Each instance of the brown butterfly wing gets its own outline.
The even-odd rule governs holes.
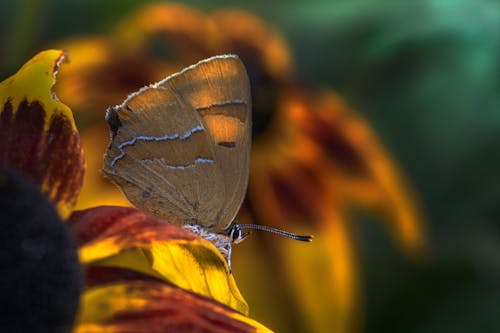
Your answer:
[[[229,55],[210,58],[190,67],[132,95],[121,105],[109,110],[107,116],[113,136],[105,157],[104,172],[117,184],[134,205],[177,224],[196,223],[216,232],[224,231],[234,218],[244,198],[248,177],[251,135],[250,92],[248,80],[244,67],[238,57]]]

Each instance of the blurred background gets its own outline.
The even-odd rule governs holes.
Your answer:
[[[127,204],[118,190],[101,178],[102,155],[110,137],[103,116],[107,106],[120,103],[128,94],[205,57],[227,52],[238,53],[247,67],[252,85],[254,112],[254,144],[248,197],[238,220],[259,223],[316,236],[310,245],[256,233],[234,250],[233,263],[235,278],[250,307],[250,316],[278,332],[496,332],[500,331],[500,153],[500,2],[483,0],[413,1],[323,0],[275,2],[265,1],[190,1],[176,2],[71,0],[1,1],[0,6],[0,73],[3,81],[37,52],[52,47],[68,49],[71,61],[60,69],[56,91],[59,98],[73,109],[86,152],[87,173],[79,204],[80,208],[106,204]]]

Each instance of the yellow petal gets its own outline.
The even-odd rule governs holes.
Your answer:
[[[84,293],[81,299],[80,310],[75,332],[172,332],[187,331],[220,332],[272,332],[259,323],[208,298],[194,294],[157,280],[132,280],[117,282],[91,288]]]
[[[48,50],[38,54],[30,60],[14,75],[0,83],[0,162],[16,169],[34,181],[56,206],[61,216],[65,219],[72,210],[76,202],[82,183],[84,171],[83,153],[71,109],[57,99],[51,90],[60,64],[65,58],[64,52],[59,50]]]
[[[3,106],[7,101],[11,102],[15,115],[21,102],[26,99],[29,103],[38,101],[42,103],[47,113],[44,130],[49,129],[51,117],[55,114],[61,114],[68,119],[76,132],[76,127],[71,110],[68,106],[60,102],[52,92],[52,88],[56,81],[56,77],[59,66],[66,58],[64,51],[58,50],[47,50],[39,53],[22,66],[20,70],[14,75],[0,83],[0,102]]]
[[[132,208],[116,207],[98,207],[73,214],[70,220],[70,224],[78,238],[80,260],[87,265],[93,265],[124,268],[168,281],[182,288],[213,299],[230,307],[244,314],[248,314],[248,306],[238,289],[232,275],[230,274],[225,260],[213,244],[190,232]]]

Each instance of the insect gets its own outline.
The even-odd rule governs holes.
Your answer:
[[[128,96],[122,104],[107,109],[106,116],[111,132],[111,140],[104,158],[104,173],[119,186],[130,202],[137,207],[194,232],[212,242],[227,260],[230,269],[232,244],[240,242],[250,234],[244,229],[258,229],[272,232],[301,241],[310,241],[312,237],[297,235],[261,225],[240,225],[234,221],[244,198],[248,182],[251,139],[251,102],[249,81],[244,65],[236,55],[220,55],[203,60],[138,91]]]

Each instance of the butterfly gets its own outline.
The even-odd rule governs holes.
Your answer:
[[[284,231],[259,225],[240,225],[234,221],[244,199],[248,182],[251,141],[251,100],[249,80],[244,65],[237,55],[219,55],[201,61],[129,95],[122,104],[108,108],[106,117],[111,133],[111,140],[104,158],[104,174],[119,186],[130,202],[140,209],[147,211],[171,223],[179,225],[212,242],[227,260],[230,269],[232,244],[241,242],[249,233],[242,230],[252,228],[270,231],[299,240],[309,241],[311,237],[292,234]]]

